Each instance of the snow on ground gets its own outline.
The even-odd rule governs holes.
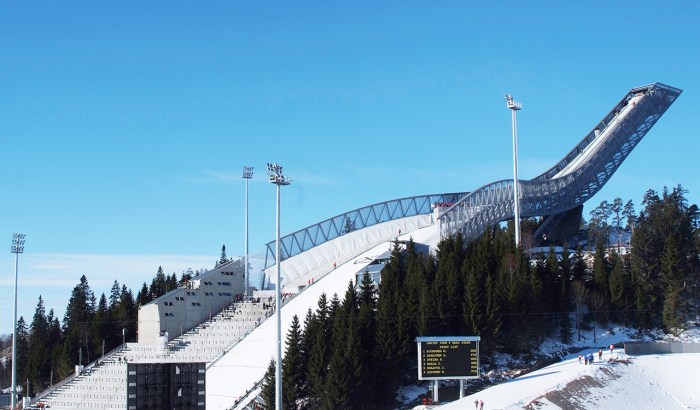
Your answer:
[[[612,343],[616,344],[615,350],[604,349],[602,361],[598,361],[598,348],[589,348],[567,356],[560,362],[483,390],[451,403],[442,404],[439,409],[471,409],[476,399],[484,402],[484,409],[606,409],[610,408],[649,409],[700,409],[700,390],[696,375],[700,367],[700,353],[630,356],[624,353],[621,342],[630,340],[629,336],[632,332],[619,330],[616,334],[607,333],[597,340],[596,346],[603,347]],[[665,337],[666,340],[683,340],[687,342],[700,342],[700,330],[696,327],[677,337]],[[594,353],[595,363],[590,366],[578,362],[578,354]]]
[[[270,360],[276,356],[277,317],[275,313],[256,328],[207,371],[207,409],[228,409],[241,397],[245,395],[264,375]],[[349,282],[355,279],[355,275],[375,258],[391,248],[390,242],[385,242],[341,265],[290,300],[283,306],[281,317],[282,339],[282,353],[286,347],[286,337],[293,317],[296,313],[302,325],[308,310],[316,311],[321,293],[326,293],[329,302],[335,292],[342,301]],[[399,239],[407,240],[411,237],[418,243],[432,243],[437,235],[436,225],[402,235]],[[342,237],[334,240],[342,241]]]
[[[486,381],[499,379],[506,375],[522,374],[521,376],[485,389],[459,400],[438,406],[445,409],[472,409],[476,400],[483,400],[485,409],[598,409],[605,408],[664,409],[684,408],[700,409],[700,390],[694,377],[700,367],[700,353],[638,356],[627,356],[622,349],[622,342],[662,340],[700,343],[700,330],[695,328],[676,337],[667,337],[659,333],[641,334],[631,330],[617,327],[611,330],[598,328],[595,342],[591,331],[583,332],[580,342],[576,333],[572,345],[564,345],[555,339],[546,340],[540,347],[541,355],[559,355],[564,351],[582,350],[564,357],[559,363],[525,374],[512,367],[527,368],[528,364],[507,355],[499,355],[496,359],[497,369],[481,376]],[[262,377],[276,349],[276,316],[272,315],[207,372],[207,408],[227,409]],[[316,310],[319,295],[324,291],[330,299],[335,292],[342,298],[348,283],[368,261],[391,247],[385,243],[344,263],[288,302],[282,311],[282,331],[284,340],[292,317],[296,313],[302,322],[308,309]],[[410,403],[427,390],[427,382],[418,382],[414,385],[401,388],[396,397],[403,403]],[[435,228],[431,227],[404,234],[401,239],[411,236],[419,243],[432,243],[435,239]],[[578,354],[596,353],[600,347],[604,349],[603,360],[587,366],[578,362]],[[616,348],[612,354],[606,347],[614,343]]]

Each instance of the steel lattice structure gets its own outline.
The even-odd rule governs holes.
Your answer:
[[[658,83],[631,89],[625,96],[582,141],[559,162],[541,175],[528,181],[519,181],[520,193],[521,217],[544,216],[550,218],[556,218],[582,204],[596,194],[609,179],[632,150],[682,92],[682,90]],[[440,216],[440,233],[443,238],[461,233],[466,242],[479,236],[486,228],[514,217],[513,180],[501,180],[486,185],[468,194]]]
[[[430,214],[434,203],[455,203],[469,193],[451,193],[416,196],[387,201],[364,207],[339,215],[280,238],[282,260],[299,254],[325,242],[329,241],[356,230],[369,227],[380,223],[411,216]],[[275,264],[275,240],[266,244],[265,269]]]

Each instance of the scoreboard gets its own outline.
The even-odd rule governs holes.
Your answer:
[[[479,378],[479,336],[473,337],[419,337],[415,339],[418,344],[418,380],[463,379]]]

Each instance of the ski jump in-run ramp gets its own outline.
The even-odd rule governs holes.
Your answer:
[[[387,241],[400,237],[407,239],[411,236],[418,243],[433,245],[441,239],[461,233],[466,243],[478,237],[486,228],[514,217],[513,179],[492,182],[471,192],[425,195],[388,201],[351,211],[282,237],[280,242],[283,292],[296,294],[298,289],[313,284],[284,305],[282,312],[282,331],[285,336],[293,316],[297,315],[302,321],[309,309],[315,310],[318,297],[321,293],[342,295],[351,279],[378,255],[387,250]],[[580,211],[583,203],[595,195],[610,178],[627,156],[683,91],[660,83],[632,88],[595,127],[561,160],[551,168],[533,179],[519,181],[521,217],[546,217],[535,236],[543,237],[555,232],[570,213]],[[268,365],[276,350],[276,318],[274,314],[207,368],[207,408],[242,408],[259,390],[260,384]],[[267,278],[274,280],[276,243],[267,243],[263,266]]]

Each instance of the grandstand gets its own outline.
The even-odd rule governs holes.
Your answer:
[[[77,369],[75,376],[38,395],[35,400],[56,409],[81,408],[127,408],[127,363],[206,363],[206,392],[201,400],[179,408],[246,409],[259,393],[261,380],[276,349],[276,319],[274,315],[274,291],[253,289],[253,299],[243,300],[243,261],[231,261],[198,276],[185,286],[160,297],[139,309],[139,343],[129,343],[82,369]],[[266,254],[262,268],[270,290],[280,287],[285,296],[281,319],[284,334],[295,314],[302,320],[309,309],[314,309],[321,293],[342,295],[350,282],[355,282],[357,272],[374,271],[394,242],[411,239],[432,253],[441,238],[460,233],[467,240],[473,239],[488,227],[513,217],[513,180],[501,180],[469,192],[426,195],[383,202],[348,212],[285,236],[280,239],[282,284],[273,283],[275,267],[275,241],[266,244]],[[521,187],[522,217],[542,216],[545,220],[536,234],[541,237],[555,237],[566,231],[568,224],[574,224],[584,202],[592,197],[610,178],[631,151],[681,93],[679,89],[656,83],[630,90],[576,147],[552,168],[532,180],[518,182]]]

